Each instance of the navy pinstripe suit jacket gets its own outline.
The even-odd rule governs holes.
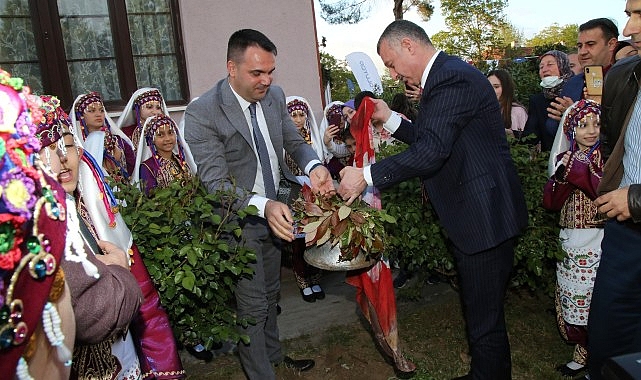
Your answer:
[[[511,158],[496,96],[486,77],[477,69],[455,57],[439,52],[424,85],[418,117],[414,125],[404,120],[392,136],[411,145],[406,151],[375,163],[371,169],[373,184],[381,190],[408,179],[419,176],[426,186],[430,199],[449,238],[458,249],[466,254],[472,254],[492,248],[517,235],[527,224],[527,211],[524,197],[516,170]]]

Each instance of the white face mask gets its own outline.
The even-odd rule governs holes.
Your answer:
[[[562,80],[557,76],[547,76],[549,77],[544,77],[540,83],[540,86],[544,88],[552,88],[562,83]]]

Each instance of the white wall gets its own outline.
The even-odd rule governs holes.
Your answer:
[[[192,99],[202,94],[227,75],[226,66],[226,51],[228,38],[234,32],[240,29],[249,28],[259,30],[274,42],[278,50],[273,83],[283,88],[287,96],[296,95],[305,97],[310,102],[318,121],[322,115],[320,73],[313,5],[313,0],[225,0],[221,1],[203,0],[182,0],[179,2],[190,93]]]

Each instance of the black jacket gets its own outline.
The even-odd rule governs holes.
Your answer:
[[[602,102],[602,126],[601,131],[602,151],[604,156],[606,160],[618,140],[628,112],[634,105],[639,88],[639,81],[641,78],[641,57],[635,56],[620,61],[611,68],[606,75],[605,80]],[[641,184],[634,184],[630,186],[628,194],[628,203],[631,214],[635,223],[641,222]]]

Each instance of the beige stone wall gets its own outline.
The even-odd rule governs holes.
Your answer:
[[[313,0],[181,0],[179,4],[181,14],[182,30],[191,99],[197,97],[209,89],[220,79],[226,76],[226,49],[229,36],[237,30],[247,28],[259,30],[269,37],[275,44],[278,50],[274,83],[282,87],[287,95],[299,95],[308,99],[318,120],[322,114],[320,73],[313,5]],[[180,120],[182,116],[176,116],[176,120]]]

